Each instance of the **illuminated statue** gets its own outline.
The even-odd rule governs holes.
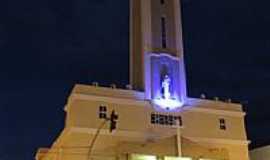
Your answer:
[[[162,81],[163,95],[165,99],[169,99],[171,95],[170,92],[170,82],[171,80],[168,75],[165,75],[163,81]]]

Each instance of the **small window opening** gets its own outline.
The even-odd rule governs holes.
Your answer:
[[[223,119],[219,119],[220,127],[221,130],[226,130],[226,123],[225,119],[221,118]]]
[[[107,117],[107,107],[105,106],[100,106],[99,109],[99,118],[102,119],[106,119]]]

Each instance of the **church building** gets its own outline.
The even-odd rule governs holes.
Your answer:
[[[182,34],[181,8],[179,0],[130,0],[130,85],[125,89],[118,88],[114,85],[107,87],[102,87],[95,83],[91,85],[75,85],[68,99],[65,109],[66,115],[65,128],[50,148],[41,148],[37,151],[36,160],[249,160],[248,151],[249,142],[247,138],[244,120],[245,116],[241,104],[233,103],[229,101],[207,100],[203,95],[201,99],[188,97],[187,95]]]

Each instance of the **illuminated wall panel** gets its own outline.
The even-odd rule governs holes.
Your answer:
[[[152,155],[143,155],[137,154],[133,154],[131,155],[129,160],[157,160],[157,157]]]

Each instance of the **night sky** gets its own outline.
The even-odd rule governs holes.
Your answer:
[[[113,83],[123,86],[128,83],[129,49],[129,0],[0,0],[0,7],[0,145],[0,160],[33,160],[36,148],[50,146],[63,128],[64,122],[64,113],[63,109],[72,87],[77,83],[89,84],[93,81],[97,81],[104,86]],[[248,136],[253,142],[252,147],[270,143],[270,109],[268,103],[270,99],[270,13],[269,8],[270,2],[266,0],[255,1],[250,0],[182,0],[185,56],[186,60],[188,91],[190,97],[198,97],[202,93],[206,93],[207,97],[212,99],[215,95],[225,99],[230,97],[235,101],[243,103],[245,111],[247,111],[247,126]]]

